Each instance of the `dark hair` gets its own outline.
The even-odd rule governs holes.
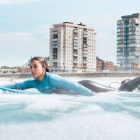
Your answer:
[[[32,59],[28,61],[30,62],[34,60],[40,61],[39,62],[42,66],[42,67],[46,68],[46,72],[50,72],[50,70],[48,66],[47,61],[44,57],[32,57],[34,58],[30,58]]]

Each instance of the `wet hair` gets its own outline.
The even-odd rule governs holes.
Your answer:
[[[47,61],[44,57],[33,57],[32,59],[31,57],[31,60],[28,61],[30,62],[34,60],[40,61],[39,62],[42,66],[43,67],[46,69],[46,72],[50,72],[50,70],[48,66]]]

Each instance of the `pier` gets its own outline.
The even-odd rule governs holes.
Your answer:
[[[135,77],[140,76],[140,72],[100,72],[84,73],[58,73],[60,72],[56,73],[59,74],[63,76],[64,77],[86,77],[84,78],[89,77],[96,77],[94,78],[101,77]],[[17,73],[19,74],[15,73],[2,73],[4,74],[0,74],[0,78],[32,78],[32,74],[28,73],[19,73],[21,74]]]

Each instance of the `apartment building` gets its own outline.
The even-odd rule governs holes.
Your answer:
[[[140,68],[140,58],[139,60],[140,52],[140,14],[138,13],[130,15],[122,16],[120,21],[119,19],[117,22],[117,63],[120,64],[121,70],[139,70]]]
[[[104,70],[114,71],[114,63],[110,61],[105,61],[104,64]]]
[[[97,57],[96,60],[96,71],[104,71],[105,70],[114,71],[114,63],[110,61],[106,61],[102,60],[101,59]]]
[[[104,61],[102,60],[98,57],[96,57],[96,71],[103,71],[104,67]]]
[[[89,71],[95,71],[96,69],[96,52],[95,48],[96,40],[96,34],[94,30],[94,28],[90,28],[85,25],[81,23],[76,25],[70,22],[64,22],[61,24],[54,24],[52,28],[50,28],[50,67],[52,71],[68,71],[66,72],[80,71],[84,72]]]

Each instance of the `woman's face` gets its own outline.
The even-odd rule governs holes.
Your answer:
[[[34,60],[33,59],[30,63],[31,72],[33,76],[33,78],[37,78],[39,80],[40,79],[41,81],[43,77],[45,72],[45,68],[43,67],[42,66],[39,62],[40,61]]]

